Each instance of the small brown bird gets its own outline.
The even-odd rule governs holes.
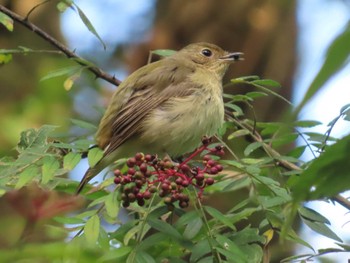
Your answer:
[[[241,60],[241,52],[230,53],[213,44],[205,43],[195,43],[185,47],[173,55],[140,68],[130,75],[116,90],[108,107],[100,123],[96,136],[96,140],[99,147],[104,150],[104,156],[95,166],[88,169],[78,187],[77,194],[81,191],[86,183],[99,173],[104,168],[119,158],[132,156],[137,152],[156,154],[160,156],[167,154],[172,157],[178,157],[193,150],[200,145],[202,136],[213,136],[224,122],[224,111],[222,79],[231,62]]]

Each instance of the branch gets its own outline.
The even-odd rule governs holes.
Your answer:
[[[254,141],[262,143],[263,147],[268,154],[272,157],[278,159],[277,165],[278,165],[284,168],[289,171],[294,170],[299,171],[303,169],[300,167],[288,161],[280,159],[281,155],[275,150],[270,146],[264,142],[259,133],[252,127],[246,123],[243,124],[243,123],[233,117],[229,115],[225,115],[238,126],[243,129],[246,129],[250,131],[250,135],[254,140]],[[349,210],[350,210],[350,201],[339,194],[329,199],[335,202],[336,202],[344,207]]]
[[[97,78],[101,78],[114,85],[117,86],[122,82],[113,76],[95,66],[92,66],[92,63],[87,61],[70,50],[64,45],[54,38],[40,28],[28,21],[28,19],[21,16],[13,12],[2,5],[0,5],[0,12],[2,12],[17,22],[26,27],[35,33],[43,39],[48,42],[53,46],[64,53],[66,57],[74,60],[79,64],[85,67],[94,74]]]

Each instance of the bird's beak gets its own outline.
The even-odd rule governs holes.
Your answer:
[[[242,52],[232,52],[234,53],[229,53],[226,55],[222,57],[220,57],[220,59],[228,62],[231,62],[244,60],[245,59],[241,57],[244,55]]]

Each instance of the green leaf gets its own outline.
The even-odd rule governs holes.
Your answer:
[[[85,222],[86,221],[80,218],[72,217],[62,217],[56,216],[58,217],[54,217],[54,220],[59,223],[66,224],[84,224]]]
[[[299,120],[294,123],[294,126],[298,127],[309,128],[317,126],[322,125],[322,122],[317,121],[313,120]]]
[[[267,87],[275,88],[279,88],[281,87],[280,83],[277,82],[273,80],[269,79],[262,79],[258,80],[255,80],[251,82],[251,83]]]
[[[18,148],[19,150],[23,150],[29,148],[41,147],[45,145],[46,145],[46,141],[49,134],[54,130],[55,130],[56,126],[48,125],[44,125],[37,130],[33,129],[29,129],[22,132],[21,133],[20,137],[20,141],[18,144]]]
[[[292,192],[296,203],[297,202],[312,199],[319,199],[323,197],[332,197],[339,193],[343,192],[350,189],[350,164],[349,160],[350,144],[350,134],[332,145],[326,148],[325,152],[312,162],[306,170],[296,179],[292,185]]]
[[[185,238],[189,239],[193,239],[199,232],[201,229],[203,225],[203,222],[201,218],[198,217],[193,220],[189,222],[185,229],[184,234],[183,234]]]
[[[103,46],[104,49],[106,49],[106,45],[105,44],[97,32],[92,24],[88,18],[80,8],[74,3],[73,3],[76,8],[81,19],[84,24],[93,35],[95,35]]]
[[[39,175],[39,170],[37,166],[32,165],[28,167],[22,172],[18,175],[19,177],[19,178],[15,186],[15,189],[19,189],[24,186],[29,182],[33,180],[33,179]]]
[[[0,23],[5,26],[5,27],[7,30],[12,32],[13,30],[13,19],[8,16],[2,12],[0,12]]]
[[[47,184],[50,180],[54,178],[55,174],[55,172],[59,169],[60,165],[58,161],[55,157],[51,156],[47,156],[43,159],[42,172],[42,184]]]
[[[88,151],[88,162],[90,167],[93,167],[102,159],[103,155],[103,151],[101,149],[97,148],[93,148]]]
[[[166,57],[171,56],[177,52],[178,51],[167,49],[157,49],[159,50],[154,50],[150,52],[153,54],[154,54],[158,55],[162,57]]]
[[[110,193],[105,200],[105,205],[107,214],[112,218],[116,218],[118,214],[120,205],[118,199],[118,192],[116,191],[114,191]]]
[[[42,78],[39,80],[42,81],[47,80],[52,78],[64,76],[71,75],[73,75],[82,69],[82,66],[69,66],[71,67],[67,67],[52,71],[47,74]]]
[[[211,248],[207,239],[202,239],[204,240],[200,240],[197,244],[196,243],[192,249],[191,253],[190,262],[197,262],[197,260],[201,258],[207,254],[211,252]]]
[[[68,154],[64,156],[63,161],[63,168],[69,170],[73,170],[80,161],[81,159],[81,154],[72,152],[69,152]]]
[[[95,215],[88,219],[88,220],[85,225],[84,230],[84,234],[88,245],[91,246],[96,246],[97,241],[99,236],[100,224],[100,220],[98,215]]]
[[[144,251],[138,251],[136,252],[135,263],[156,263],[156,262],[154,258]]]
[[[238,82],[238,83],[243,82],[248,82],[255,81],[260,79],[260,77],[256,75],[253,75],[249,76],[245,76],[233,79],[231,79],[232,84],[233,83]]]
[[[236,227],[231,223],[231,220],[226,217],[226,216],[216,209],[212,207],[206,206],[204,206],[205,211],[210,214],[213,218],[224,224],[226,227],[230,227],[232,230],[236,231]]]
[[[313,230],[318,233],[324,236],[337,241],[339,242],[343,242],[331,229],[324,224],[319,222],[314,222],[306,219],[302,217],[303,222]]]
[[[249,156],[252,152],[259,148],[263,146],[263,143],[261,142],[254,142],[250,144],[245,148],[244,153],[245,156]]]
[[[250,92],[246,93],[246,97],[247,96],[253,99],[257,99],[256,98],[268,96],[269,95],[264,92],[252,91],[254,92]]]
[[[172,226],[165,222],[156,218],[150,217],[147,219],[147,223],[153,228],[161,232],[173,237],[177,239],[182,239],[182,237],[180,233]]]
[[[330,224],[329,220],[314,210],[310,208],[302,206],[298,209],[300,216],[306,219],[311,221],[323,223],[327,224],[331,225]]]
[[[234,257],[235,261],[236,262],[246,262],[246,256],[236,244],[226,237],[222,235],[217,235],[216,237],[216,241],[220,244],[222,248],[215,248],[222,254],[227,257],[233,259]]]
[[[327,54],[323,65],[309,87],[304,97],[296,109],[294,114],[298,114],[304,105],[318,92],[319,92],[326,82],[336,73],[347,64],[349,59],[350,53],[350,23],[348,23],[343,32],[332,42],[327,51]]]
[[[0,65],[6,64],[10,62],[11,60],[12,62],[12,54],[0,54]]]
[[[245,129],[241,129],[239,130],[238,130],[234,132],[229,135],[228,135],[227,139],[230,140],[234,139],[235,138],[236,138],[250,134],[250,131]]]
[[[73,1],[71,0],[63,0],[65,1],[61,1],[56,5],[56,9],[57,8],[59,12],[63,13],[67,8],[71,8],[73,4]]]
[[[115,261],[121,259],[122,259],[128,255],[134,249],[131,247],[127,246],[124,246],[110,250],[108,250],[104,251],[103,256],[99,258],[97,262],[123,262],[121,261]]]
[[[88,122],[81,120],[75,119],[71,119],[71,122],[75,125],[81,128],[94,132],[96,132],[97,128],[96,126]]]

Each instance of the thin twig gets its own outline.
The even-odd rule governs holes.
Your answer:
[[[251,132],[250,135],[256,142],[258,142],[262,143],[263,147],[268,154],[272,157],[278,159],[278,160],[277,164],[287,170],[292,171],[290,170],[300,171],[303,169],[291,162],[284,160],[279,157],[281,157],[280,153],[275,150],[267,144],[265,143],[264,142],[259,133],[256,132],[251,126],[246,123],[243,124],[243,123],[238,120],[234,118],[230,117],[231,121],[233,121],[236,125],[240,127],[248,130]],[[339,194],[329,199],[331,199],[344,207],[349,210],[350,210],[350,201]]]
[[[117,86],[122,82],[106,72],[95,66],[90,62],[77,55],[77,54],[70,50],[64,45],[47,33],[37,26],[30,22],[25,18],[13,12],[2,5],[0,5],[0,12],[2,12],[8,16],[22,25],[26,27],[35,33],[47,42],[48,42],[56,48],[61,51],[69,58],[73,59],[77,63],[84,66],[96,76],[96,78],[100,78],[105,80],[110,83]]]

